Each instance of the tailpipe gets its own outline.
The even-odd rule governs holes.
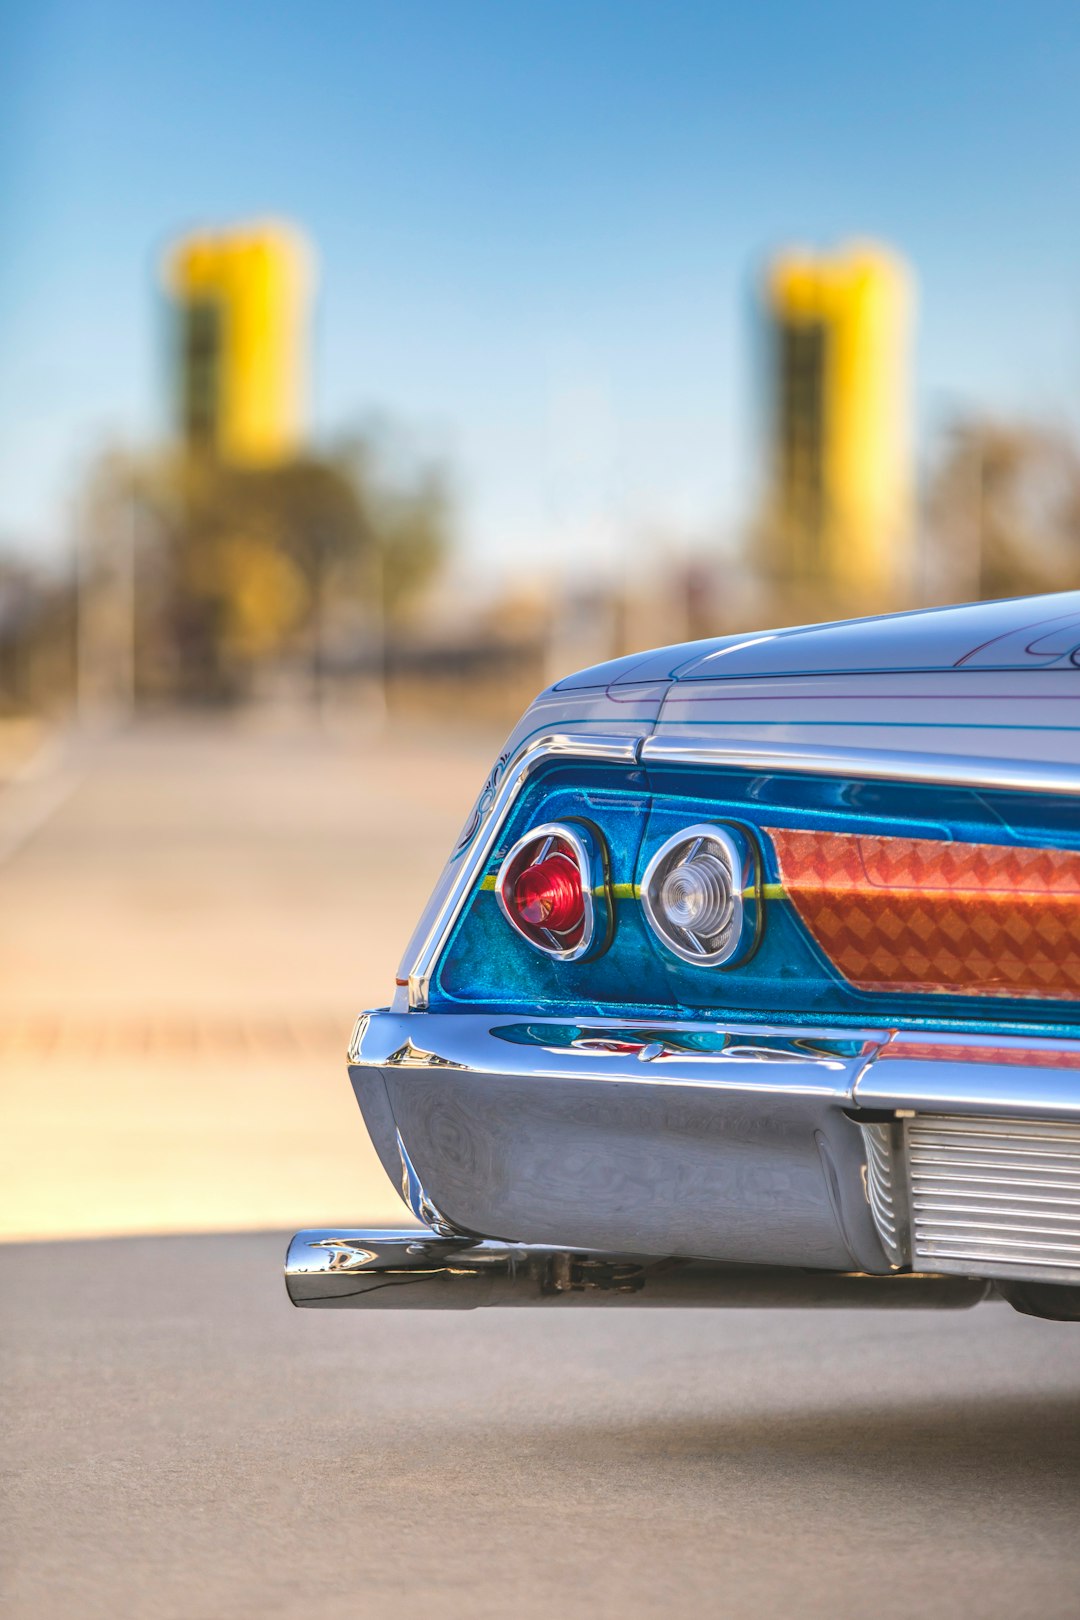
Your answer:
[[[300,1231],[290,1242],[285,1267],[286,1288],[293,1305],[306,1308],[453,1309],[505,1306],[798,1307],[965,1308],[987,1297],[991,1286],[982,1280],[931,1274],[903,1273],[883,1276],[721,1263],[697,1259],[640,1257],[435,1235],[422,1229],[352,1229]]]

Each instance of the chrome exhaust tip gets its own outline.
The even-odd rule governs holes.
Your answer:
[[[293,1305],[306,1308],[471,1309],[489,1306],[584,1305],[757,1308],[812,1307],[965,1308],[989,1296],[991,1285],[980,1279],[913,1273],[878,1275],[728,1264],[704,1260],[617,1255],[440,1235],[421,1228],[302,1231],[291,1239],[285,1265],[286,1288]]]
[[[492,1247],[501,1260],[508,1246],[479,1244],[466,1239],[446,1238],[420,1228],[381,1229],[313,1230],[299,1232],[290,1240],[285,1265],[286,1288],[291,1302],[298,1307],[337,1308],[472,1308],[488,1301],[480,1297],[485,1279],[476,1251]],[[458,1266],[454,1262],[469,1256],[470,1264]]]

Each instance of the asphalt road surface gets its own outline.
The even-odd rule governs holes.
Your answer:
[[[355,1012],[385,999],[400,950],[499,741],[458,731],[362,733],[250,715],[242,723],[145,725],[109,738],[50,746],[0,784],[0,1608],[4,1620],[252,1620],[421,1615],[427,1620],[664,1616],[1055,1617],[1080,1616],[1080,1328],[1027,1321],[1001,1305],[958,1314],[484,1311],[466,1314],[293,1311],[280,1280],[286,1235],[296,1226],[401,1219],[400,1207],[369,1146],[344,1076],[343,1051]]]
[[[376,1313],[292,1311],[279,1280],[285,1233],[15,1245],[0,1251],[5,1431],[4,1614],[15,1620],[139,1617],[148,1620],[325,1620],[421,1615],[427,1620],[595,1616],[1062,1617],[1080,1614],[1080,1334],[1069,1326],[1033,1323],[998,1305],[961,1313],[573,1312]]]

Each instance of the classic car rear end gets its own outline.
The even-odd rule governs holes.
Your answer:
[[[1037,1315],[1080,1317],[1080,593],[736,637],[627,658],[557,683],[530,707],[493,770],[404,957],[393,1007],[360,1017],[349,1073],[375,1147],[422,1228],[298,1234],[286,1267],[296,1304],[657,1303],[968,1304],[994,1291]]]

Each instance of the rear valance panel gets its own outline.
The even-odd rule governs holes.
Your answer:
[[[430,1004],[548,1012],[819,1020],[1009,1029],[1063,1029],[1080,1023],[1080,818],[1075,797],[702,766],[631,767],[562,762],[538,773],[524,788],[452,933],[431,985]],[[647,929],[640,900],[641,876],[655,851],[687,825],[731,821],[749,832],[761,849],[763,926],[752,957],[730,970],[680,961]],[[494,880],[506,850],[534,824],[584,816],[601,830],[610,851],[616,929],[608,952],[585,965],[547,960],[511,931],[495,904]]]

